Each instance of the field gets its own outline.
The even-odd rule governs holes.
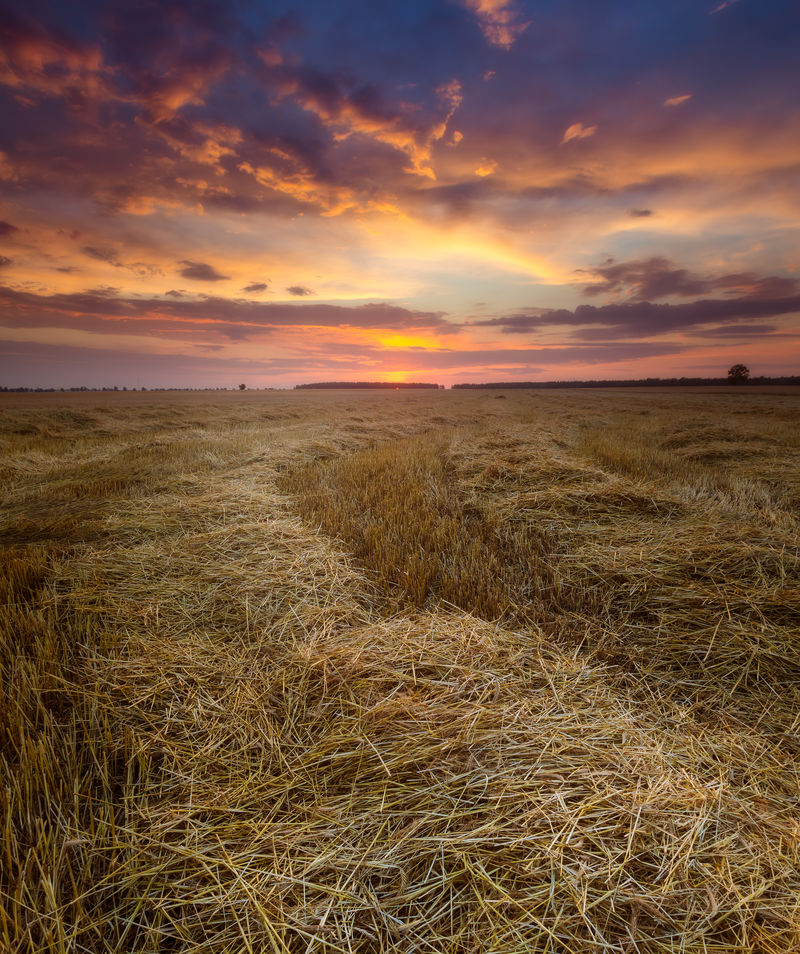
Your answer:
[[[800,935],[800,388],[730,388],[689,390],[0,394],[3,498],[0,657],[0,951],[16,952],[313,952],[471,954],[518,952],[797,952]]]

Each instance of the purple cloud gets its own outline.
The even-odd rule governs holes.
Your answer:
[[[111,264],[117,264],[118,253],[116,249],[111,247],[84,246],[81,250],[84,254],[96,260],[105,262]]]
[[[184,266],[179,272],[183,277],[189,279],[197,281],[206,281],[213,282],[227,280],[231,277],[221,273],[212,265],[205,263],[183,260],[180,264]]]
[[[352,306],[321,304],[284,304],[206,296],[198,300],[184,298],[174,294],[167,298],[139,298],[118,296],[115,289],[103,288],[77,293],[41,295],[0,285],[0,307],[5,327],[66,327],[102,333],[160,334],[193,339],[226,338],[239,340],[270,333],[276,329],[309,326],[333,328],[344,327],[401,330],[435,330],[442,335],[455,329],[437,312],[423,312],[385,303],[377,303]]]
[[[642,301],[611,304],[603,306],[581,305],[572,310],[564,309],[545,311],[536,308],[530,312],[477,321],[471,324],[499,328],[503,333],[516,334],[530,333],[547,326],[603,326],[602,329],[586,329],[578,333],[578,337],[594,339],[640,335],[652,336],[675,330],[722,322],[735,323],[741,321],[776,317],[800,312],[800,294],[792,296],[773,299],[742,297],[731,299],[702,299],[682,304],[657,303]]]
[[[623,262],[608,261],[590,271],[602,280],[588,285],[583,288],[583,295],[595,297],[602,294],[625,293],[635,301],[644,302],[672,296],[681,297],[692,297],[720,291],[730,294],[737,293],[748,298],[776,298],[793,295],[800,291],[800,283],[795,279],[779,276],[759,276],[753,273],[735,273],[714,277],[701,276],[681,267],[662,257],[653,257],[649,259]]]

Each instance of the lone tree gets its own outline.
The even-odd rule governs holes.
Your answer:
[[[240,383],[238,386],[239,390],[243,390],[242,391],[246,389],[246,385],[244,383]]]
[[[749,378],[750,373],[749,368],[743,364],[736,364],[728,370],[728,381],[732,384],[745,384]]]

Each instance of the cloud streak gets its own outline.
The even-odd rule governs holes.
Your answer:
[[[241,339],[270,333],[276,329],[313,328],[364,329],[401,331],[434,330],[445,335],[453,330],[440,313],[416,311],[387,303],[362,304],[350,306],[323,304],[285,304],[207,296],[197,299],[187,299],[179,292],[171,291],[168,298],[123,297],[107,290],[91,290],[77,293],[44,295],[0,286],[1,324],[6,327],[48,328],[76,328],[96,334],[157,334],[176,338]]]
[[[690,297],[720,291],[730,294],[739,294],[745,299],[776,299],[797,294],[800,290],[800,281],[787,276],[760,276],[751,272],[730,273],[715,277],[702,276],[681,267],[662,257],[653,257],[649,259],[623,262],[611,261],[590,271],[600,280],[583,287],[583,295],[596,296],[614,293],[622,293],[640,302],[673,296]]]
[[[657,336],[673,331],[695,329],[700,326],[800,314],[800,295],[776,299],[740,298],[727,300],[719,299],[702,299],[683,304],[656,303],[645,301],[611,304],[602,306],[580,305],[573,309],[539,310],[536,314],[524,313],[476,321],[475,326],[494,327],[507,334],[526,334],[553,326],[561,327],[602,326],[602,331],[578,332],[578,336],[616,338],[636,336]]]

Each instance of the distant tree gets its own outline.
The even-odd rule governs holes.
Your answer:
[[[730,368],[727,375],[729,383],[734,384],[741,384],[746,383],[749,378],[750,374],[749,368],[743,364],[736,364]]]
[[[243,383],[242,383],[238,386],[240,391],[242,391],[246,389],[246,385]]]

